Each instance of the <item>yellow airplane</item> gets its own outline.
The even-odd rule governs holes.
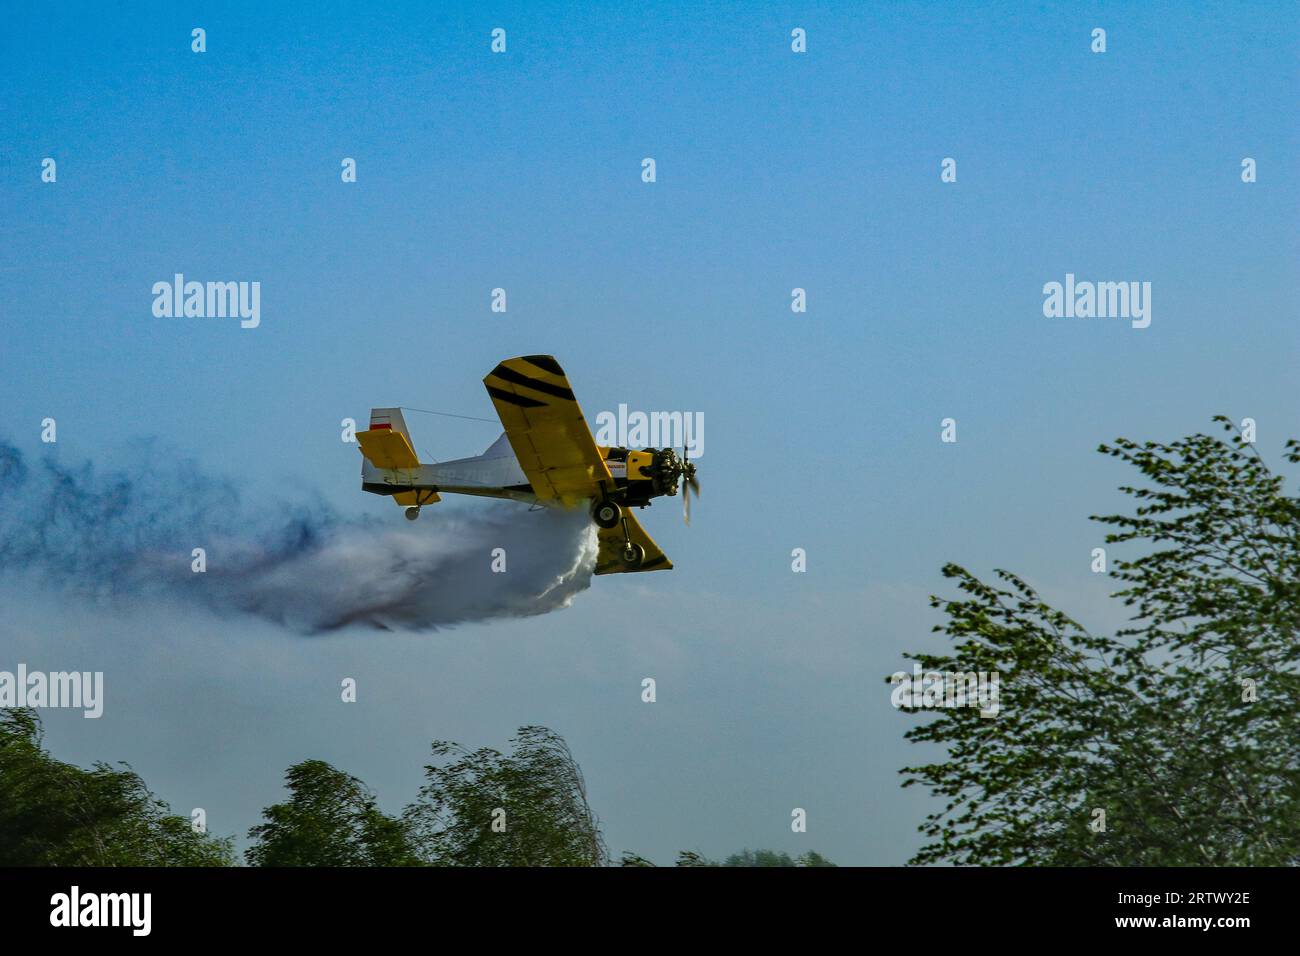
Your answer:
[[[483,381],[506,432],[481,456],[423,465],[416,455],[400,408],[372,408],[369,430],[356,434],[363,457],[362,490],[393,497],[411,521],[418,518],[422,507],[439,501],[441,492],[494,497],[559,508],[588,507],[598,530],[599,550],[595,574],[667,570],[674,566],[632,515],[630,507],[647,507],[653,497],[677,495],[680,483],[688,524],[691,492],[700,493],[694,464],[670,448],[634,450],[597,445],[560,365],[551,356],[533,355],[503,360]]]

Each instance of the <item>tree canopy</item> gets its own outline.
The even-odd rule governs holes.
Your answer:
[[[815,851],[808,851],[795,858],[784,852],[764,849],[754,850],[745,849],[737,853],[730,854],[722,863],[712,860],[695,851],[680,851],[676,861],[677,867],[835,867],[836,865]],[[654,867],[654,863],[630,851],[624,851],[619,865],[627,867]]]
[[[399,866],[418,865],[419,861],[410,842],[407,824],[378,810],[376,798],[360,780],[319,760],[307,760],[288,768],[285,783],[291,795],[287,801],[267,807],[263,813],[266,822],[252,828],[248,834],[254,842],[244,855],[251,866]]]
[[[233,864],[232,841],[195,831],[187,818],[172,814],[166,804],[156,798],[127,764],[116,768],[100,761],[88,770],[54,759],[44,747],[41,721],[33,709],[0,709],[0,866],[224,866]]]
[[[953,563],[942,569],[961,594],[931,601],[946,619],[937,629],[952,639],[951,653],[907,655],[928,672],[998,672],[1001,709],[991,720],[972,708],[938,709],[905,737],[945,747],[944,760],[903,768],[904,786],[922,785],[945,804],[920,826],[928,840],[913,863],[1080,865],[1295,865],[1300,862],[1300,514],[1300,499],[1285,495],[1285,482],[1243,437],[1196,434],[1168,444],[1120,439],[1098,450],[1137,469],[1144,483],[1120,488],[1136,502],[1132,513],[1092,517],[1108,527],[1107,544],[1140,544],[1139,555],[1112,563],[1111,574],[1123,584],[1115,596],[1132,609],[1131,624],[1113,635],[1095,634],[1044,601],[1022,577],[1000,569],[991,584]],[[1285,461],[1300,462],[1300,447],[1294,439],[1286,444]]]
[[[426,766],[426,783],[404,817],[412,829],[422,860],[437,865],[510,866],[599,866],[608,863],[608,855],[596,817],[587,803],[585,781],[564,739],[547,728],[530,726],[518,730],[509,756],[488,747],[470,752],[451,742],[435,741],[431,749],[437,762]]]
[[[397,816],[380,810],[375,794],[359,779],[319,759],[304,760],[285,771],[286,798],[263,809],[263,822],[250,828],[246,864],[266,867],[479,866],[602,866],[611,863],[597,818],[589,806],[581,770],[563,738],[545,727],[520,727],[507,755],[489,747],[471,751],[449,741],[433,741],[434,762],[425,768],[426,782],[415,801]],[[0,709],[0,866],[233,866],[233,840],[195,832],[186,818],[172,814],[125,763],[119,769],[97,762],[90,771],[55,760],[43,747],[39,717],[29,709]],[[678,855],[677,866],[833,866],[814,851],[796,858],[771,850],[744,850],[718,863],[689,850]],[[621,866],[654,866],[652,862],[631,852],[621,854]]]

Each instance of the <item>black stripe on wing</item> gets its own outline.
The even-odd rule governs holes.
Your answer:
[[[493,386],[487,385],[487,390],[490,396],[510,404],[525,408],[545,407],[547,403],[516,394]]]
[[[529,356],[523,356],[523,359],[536,367],[555,375],[564,377],[564,372],[558,363],[553,357],[545,355],[533,355]]]
[[[531,378],[502,364],[496,367],[492,374],[504,381],[540,392],[571,401],[576,401],[574,394],[569,388],[548,383],[538,379]]]

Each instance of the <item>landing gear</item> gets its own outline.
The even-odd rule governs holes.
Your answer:
[[[596,502],[592,510],[592,518],[599,527],[609,529],[616,527],[621,521],[622,511],[619,505],[612,500],[604,499]]]
[[[420,516],[422,504],[439,501],[436,488],[429,487],[416,490],[415,495],[416,504],[406,508],[404,513],[407,520],[414,521]]]
[[[620,560],[626,570],[638,570],[645,558],[645,548],[632,540],[628,525],[629,515],[625,515],[623,507],[612,499],[602,498],[595,502],[591,511],[592,520],[602,529],[609,530],[621,527],[624,542],[619,551]]]

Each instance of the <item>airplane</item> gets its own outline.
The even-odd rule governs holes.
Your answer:
[[[700,494],[695,465],[671,448],[637,450],[597,445],[560,364],[550,355],[532,355],[507,359],[496,366],[483,380],[505,432],[480,456],[423,465],[414,450],[401,408],[372,408],[369,429],[356,434],[362,458],[362,490],[394,498],[411,521],[418,518],[424,506],[439,502],[443,493],[493,497],[558,508],[588,507],[598,535],[597,575],[673,569],[673,564],[640,525],[630,508],[646,508],[654,497],[683,495],[685,520],[689,523],[691,493]]]

